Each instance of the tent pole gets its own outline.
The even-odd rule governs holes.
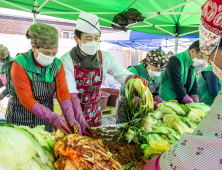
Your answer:
[[[178,48],[178,36],[179,38],[178,34],[179,30],[179,26],[177,23],[175,26],[175,43],[174,54],[177,54]]]
[[[12,6],[23,10],[27,12],[31,12],[31,10],[22,6],[14,4],[5,0],[0,0],[0,2],[7,4]]]
[[[33,17],[33,24],[37,23],[36,22],[37,15],[38,11],[37,13],[38,0],[34,0],[33,11],[32,9]]]
[[[167,12],[180,7],[192,2],[194,1],[192,0],[187,1],[185,2],[170,8],[163,11],[161,12]],[[152,18],[159,15],[159,13],[158,13],[156,14],[155,14],[144,19],[144,21]]]
[[[33,15],[33,24],[37,23],[36,22],[36,19],[37,15],[35,12]]]
[[[38,12],[51,0],[47,0],[37,9],[37,13]]]
[[[174,54],[177,54],[178,48],[178,36],[176,36],[175,39],[175,43]]]
[[[182,36],[194,33],[199,32],[199,28],[198,30],[186,33],[182,34],[179,35]]]
[[[199,0],[194,0],[194,2],[201,6],[204,5],[198,1]]]

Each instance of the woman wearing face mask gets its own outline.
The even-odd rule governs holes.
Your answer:
[[[217,170],[222,169],[222,161],[221,157],[222,149],[222,143],[221,139],[222,129],[222,91],[220,91],[214,101],[211,107],[211,110],[199,124],[196,128],[193,133],[183,133],[179,140],[178,144],[172,145],[168,151],[157,157],[149,161],[143,170],[166,170],[170,169],[187,170]],[[208,56],[208,60],[212,65],[214,74],[222,81],[222,41],[221,43],[222,30],[221,25],[222,21],[221,12],[222,0],[208,0],[202,7],[201,23],[199,28],[200,42],[200,48],[203,53]]]
[[[180,103],[184,103],[186,104],[188,103],[199,102],[198,94],[197,90],[196,73],[196,67],[203,63],[203,55],[200,51],[199,46],[199,41],[195,41],[189,48],[189,49],[183,52],[170,57],[169,62],[165,69],[162,73],[160,79],[159,91],[160,95],[164,101],[175,100],[176,100]]]
[[[5,64],[12,60],[13,58],[11,57],[7,47],[6,47],[1,44],[0,45],[0,68],[2,69],[4,64]],[[6,86],[6,89],[1,93],[0,94],[0,100],[5,99],[3,98],[9,94],[8,92],[7,85],[6,82],[7,84],[7,82],[5,74],[0,74],[0,88],[4,86]]]
[[[158,87],[158,80],[161,73],[167,64],[168,62],[168,57],[163,50],[157,49],[155,49],[148,52],[146,57],[139,65],[133,66],[127,69],[135,75],[138,75],[142,77],[148,81],[148,86],[153,96],[154,101],[155,101],[154,105],[154,109],[157,108],[157,104],[163,102],[162,98],[159,96]],[[125,107],[125,99],[124,95],[125,93],[125,86],[122,85],[120,95],[118,99],[117,111],[116,118],[116,124],[128,122],[127,121],[122,115],[124,111]],[[136,98],[135,103],[139,100]]]
[[[58,50],[58,33],[55,27],[40,23],[30,26],[26,34],[26,37],[31,40],[32,48],[28,52],[19,54],[14,60],[5,65],[5,71],[9,79],[9,93],[10,93],[6,115],[6,121],[18,125],[28,126],[32,128],[38,125],[45,125],[45,129],[50,132],[59,128],[66,133],[71,133],[74,124],[79,128],[78,134],[82,134],[79,124],[75,119],[72,104],[66,83],[64,69],[60,59],[55,57]],[[66,119],[53,112],[53,96],[56,92],[58,102],[59,102],[64,115]],[[68,126],[66,123],[67,120]]]
[[[85,119],[77,119],[82,128],[89,125],[81,123],[86,120],[90,126],[96,127],[101,125],[101,118],[102,116],[101,111],[100,88],[103,81],[104,83],[107,73],[113,75],[116,80],[120,83],[124,85],[130,78],[134,78],[134,75],[126,69],[119,64],[116,60],[110,53],[98,50],[98,46],[100,41],[100,28],[98,18],[96,15],[90,14],[82,11],[79,16],[76,27],[74,39],[78,45],[61,57],[64,66],[66,79],[71,98],[74,104],[73,108],[77,118],[81,116],[79,115],[84,115]]]

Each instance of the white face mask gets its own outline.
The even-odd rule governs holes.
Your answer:
[[[219,45],[218,43],[217,50],[215,53],[214,59],[213,63],[212,61],[210,61],[212,65],[214,74],[221,80],[222,80],[222,71],[217,65],[216,67],[215,61],[216,55],[218,51]]]
[[[85,43],[81,43],[81,46],[80,47],[82,51],[89,55],[93,55],[97,52],[99,43],[94,41],[90,41],[92,42]]]
[[[35,58],[38,63],[44,67],[45,67],[51,64],[54,60],[55,56],[52,57],[50,56],[45,55],[40,52],[39,51],[38,57]]]
[[[194,58],[191,60],[195,63],[193,63],[193,67],[196,67],[202,64],[203,64],[203,60],[201,59],[197,59],[196,56],[196,51],[195,54],[195,58]]]
[[[160,76],[161,72],[156,71],[152,71],[150,68],[148,71],[149,76],[152,78],[154,78]]]

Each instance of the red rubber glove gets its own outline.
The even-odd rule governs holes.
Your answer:
[[[64,118],[61,116],[51,111],[51,110],[44,106],[39,103],[36,103],[32,108],[31,112],[37,117],[41,119],[50,124],[52,124],[55,130],[55,132],[58,128],[64,132],[65,134],[72,133],[67,124]]]
[[[153,108],[154,110],[158,109],[158,106],[156,106],[160,103],[154,101],[153,104]]]
[[[90,126],[88,127],[86,127],[83,132],[84,135],[91,136],[96,136],[97,132],[96,130],[90,128]]]
[[[82,107],[81,109],[80,101],[76,93],[71,93],[70,96],[71,96],[71,100],[73,108],[75,119],[79,124],[81,129],[82,134],[84,135],[91,136],[95,136],[97,132],[97,131],[91,129],[87,122],[86,122],[84,117],[82,113]]]
[[[59,116],[55,116],[53,120],[52,118],[52,124],[56,132],[57,129],[59,129],[65,133],[65,134],[72,133],[67,124],[64,118],[58,115]]]
[[[65,100],[63,100],[60,104],[61,109],[66,121],[68,125],[71,130],[74,130],[73,127],[75,124],[78,128],[78,130],[77,134],[82,135],[82,132],[80,124],[79,124],[75,118],[75,117],[72,104],[71,100],[67,99]]]
[[[148,86],[149,82],[149,81],[142,77],[137,74],[133,77],[136,78],[138,78],[142,80],[143,84],[146,86]]]
[[[153,96],[153,100],[159,103],[163,103],[163,99],[158,95],[154,97]]]
[[[199,99],[198,95],[193,95],[191,96],[190,96],[193,100],[195,103],[199,103]]]
[[[183,101],[181,101],[185,104],[192,103],[194,103],[193,99],[188,95],[186,95],[183,99]]]

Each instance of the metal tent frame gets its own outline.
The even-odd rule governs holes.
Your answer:
[[[159,12],[142,12],[142,14],[152,14],[152,15],[148,17],[143,21],[141,21],[147,25],[144,25],[140,26],[135,25],[139,23],[134,23],[127,26],[126,28],[147,27],[154,27],[166,33],[174,36],[175,38],[175,46],[174,50],[175,54],[177,53],[178,45],[178,38],[182,36],[187,35],[198,32],[198,25],[154,25],[148,22],[147,20],[160,15],[201,15],[201,12],[168,12],[170,11],[190,3],[195,3],[199,5],[199,6],[203,6],[202,5],[198,0],[188,0],[188,1],[172,7],[163,11]],[[33,10],[31,10],[22,6],[9,2],[5,0],[0,0],[0,2],[7,4],[11,6],[19,8],[27,12],[29,12],[33,13],[33,24],[36,23],[37,14],[43,14],[41,15],[48,14],[64,14],[68,15],[73,14],[79,14],[82,10],[79,9],[64,3],[60,2],[56,0],[45,0],[45,1],[38,9],[38,0],[33,0]],[[49,1],[60,5],[68,8],[74,10],[73,12],[40,12],[40,11]],[[179,27],[197,27],[197,30],[189,32],[182,34],[179,35],[178,32]],[[106,15],[111,14],[117,14],[120,12],[90,12],[93,14],[102,14]],[[174,34],[168,31],[161,27],[169,27],[171,26],[175,26],[175,32]],[[113,22],[98,16],[99,19],[111,24],[121,27],[119,24]],[[130,5],[131,6],[135,1]]]

